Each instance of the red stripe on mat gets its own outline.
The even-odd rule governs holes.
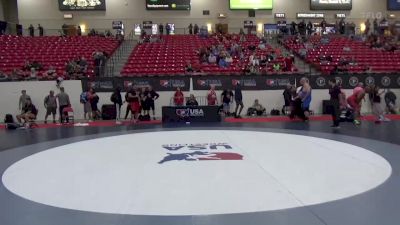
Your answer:
[[[67,127],[105,127],[120,126],[125,125],[123,126],[131,125],[135,125],[134,123],[130,121],[125,121],[121,123],[123,124],[116,124],[115,121],[96,121],[92,122],[83,122],[72,124],[63,124],[65,125],[49,123],[47,124],[38,123],[38,127],[36,128],[48,128]],[[143,121],[136,123],[141,125],[144,124],[161,124],[161,120],[155,120],[151,121]],[[0,129],[4,129],[5,127],[0,125]]]
[[[299,121],[301,121],[297,119],[291,120],[291,119],[285,116],[274,116],[272,117],[253,117],[237,119],[235,118],[227,118],[226,117],[225,122],[234,123],[254,123],[273,122],[282,122]],[[323,115],[321,116],[312,116],[310,117],[310,121],[331,121],[332,117],[328,115]],[[362,119],[364,121],[375,121],[376,116],[370,115],[366,115],[368,116],[363,116]],[[400,120],[400,115],[387,115],[388,118],[392,120]]]

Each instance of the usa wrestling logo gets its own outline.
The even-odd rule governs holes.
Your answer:
[[[176,109],[176,115],[179,117],[185,118],[188,117],[204,117],[204,113],[203,109],[198,109],[186,108],[182,108],[180,109]]]
[[[230,144],[226,143],[206,143],[204,144],[176,144],[164,145],[161,147],[167,151],[167,155],[160,161],[157,163],[162,164],[174,161],[199,161],[222,160],[243,160],[243,155],[233,152],[233,148]]]

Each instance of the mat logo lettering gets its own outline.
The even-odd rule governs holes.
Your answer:
[[[161,164],[168,162],[175,161],[192,161],[215,160],[243,160],[243,156],[240,154],[231,151],[233,150],[232,146],[226,143],[208,143],[206,144],[178,144],[162,145],[163,148],[168,151],[166,156],[158,163]]]

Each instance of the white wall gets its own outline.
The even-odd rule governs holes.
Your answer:
[[[11,114],[15,115],[19,113],[18,106],[18,102],[21,90],[27,90],[28,95],[30,95],[34,103],[39,110],[38,120],[43,120],[45,115],[45,109],[43,105],[43,100],[50,90],[54,90],[57,94],[58,90],[54,81],[47,81],[33,82],[0,82],[0,118],[4,118],[5,114],[11,113]],[[283,101],[282,90],[277,91],[244,91],[243,93],[245,109],[244,113],[246,112],[247,108],[253,104],[254,99],[259,99],[260,103],[266,107],[268,113],[273,109],[282,109]],[[79,96],[82,91],[81,82],[79,81],[64,81],[63,84],[67,93],[69,94],[72,105],[75,112],[75,118],[79,119],[83,119],[83,108],[79,101]],[[322,113],[322,100],[329,99],[329,95],[327,90],[313,90],[313,100],[311,106],[311,110],[318,114]],[[175,92],[160,92],[160,97],[156,104],[156,116],[161,118],[161,107],[170,104],[170,100],[174,93]],[[110,99],[111,93],[98,93],[100,98],[99,107],[104,104],[111,104]],[[206,96],[207,92],[205,91],[190,91],[196,96]],[[362,112],[366,113],[371,111],[368,101],[363,106]],[[400,89],[393,90],[397,96],[400,96]],[[124,116],[126,106],[125,104],[122,110],[122,115]],[[352,91],[350,90],[346,90],[346,91],[349,96]],[[189,92],[185,92],[185,96],[189,96]],[[221,92],[217,92],[218,96],[220,96]]]
[[[218,23],[216,22],[228,23],[231,28],[237,28],[242,27],[243,20],[248,19],[248,12],[245,10],[229,10],[229,0],[192,0],[192,11],[149,11],[145,9],[145,0],[107,0],[107,10],[102,12],[73,12],[74,19],[70,20],[64,20],[63,17],[64,12],[58,11],[58,2],[55,0],[42,0],[38,1],[28,0],[18,0],[19,20],[25,27],[32,23],[33,24],[41,23],[45,28],[52,29],[59,29],[63,23],[72,24],[84,24],[88,27],[99,28],[110,28],[112,20],[123,20],[127,28],[131,28],[136,23],[140,23],[144,20],[151,20],[155,23],[162,22],[168,22],[175,23],[178,28],[185,28],[190,23],[197,23],[202,26],[208,23]],[[265,10],[257,11],[255,21],[261,23],[271,22],[275,21],[274,17],[274,13],[286,13],[288,20],[292,20],[295,16],[297,12],[310,12],[310,0],[274,0],[274,10]],[[349,18],[359,23],[365,20],[368,12],[376,14],[377,13],[387,14],[386,5],[386,0],[353,0],[353,10],[349,11],[340,11],[347,14]],[[339,11],[330,10],[332,11],[318,11],[325,13],[328,21],[334,21],[334,14]],[[217,19],[217,13],[226,13],[228,18],[221,20]],[[210,16],[202,16],[202,10],[210,10]],[[400,17],[400,12],[391,12],[391,13]]]

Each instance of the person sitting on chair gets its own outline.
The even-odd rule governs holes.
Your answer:
[[[17,119],[19,123],[22,123],[22,120],[24,120],[24,123],[31,122],[29,121],[35,120],[38,112],[36,108],[32,103],[31,99],[29,98],[25,100],[27,101],[26,102],[22,110],[22,114],[16,116]]]
[[[255,114],[259,116],[263,115],[265,113],[266,109],[260,104],[258,99],[257,98],[254,102],[254,103],[248,110],[248,114],[253,115]]]
[[[199,105],[194,95],[192,93],[186,103],[186,106],[197,106]]]

